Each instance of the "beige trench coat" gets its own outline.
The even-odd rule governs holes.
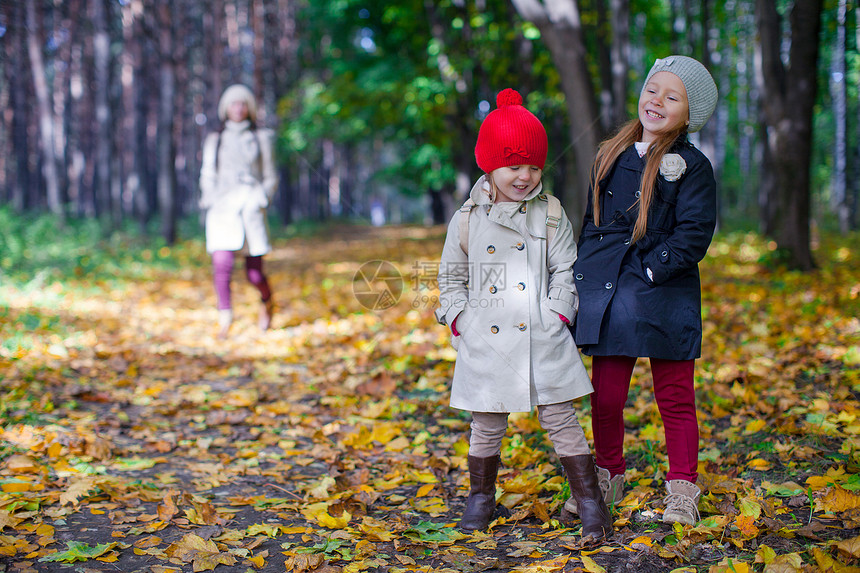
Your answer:
[[[205,226],[207,251],[243,251],[252,256],[264,255],[271,250],[266,219],[266,209],[277,188],[278,178],[273,158],[273,131],[265,129],[257,129],[256,134],[251,130],[249,121],[238,122],[226,121],[223,132],[210,134],[204,142],[200,179],[201,196],[200,205],[206,212]],[[215,162],[216,149],[218,156],[217,167]]]
[[[469,219],[469,256],[459,246],[459,211],[449,225],[439,271],[440,307],[435,314],[440,323],[448,325],[456,319],[458,354],[455,365],[450,403],[453,408],[482,412],[528,412],[535,406],[569,401],[591,393],[593,388],[569,329],[559,318],[560,313],[572,322],[579,305],[571,270],[577,253],[571,224],[564,213],[547,257],[547,202],[540,197],[541,184],[520,203],[493,203],[482,189],[485,180],[483,176],[472,189],[471,197],[477,204]]]

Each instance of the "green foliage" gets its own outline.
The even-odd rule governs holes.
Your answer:
[[[452,542],[467,537],[455,529],[442,523],[436,523],[428,521],[421,521],[418,524],[407,529],[403,532],[403,536],[415,542],[438,543]]]
[[[471,155],[481,116],[479,102],[490,101],[504,87],[514,86],[539,95],[530,97],[529,105],[541,114],[541,107],[561,111],[557,76],[547,51],[538,43],[539,33],[533,25],[521,21],[507,2],[492,0],[482,9],[470,2],[408,0],[397,3],[344,0],[306,5],[300,19],[308,23],[301,40],[305,70],[302,81],[282,100],[281,112],[286,118],[280,141],[282,154],[315,164],[320,160],[322,140],[355,146],[361,152],[384,158],[374,169],[370,184],[387,184],[410,196],[452,187],[458,170],[477,170]],[[528,45],[533,54],[525,61],[520,53],[522,45]]]
[[[56,217],[49,215],[16,214],[8,208],[0,208],[0,273],[4,285],[36,290],[53,281],[75,280],[91,283],[99,281],[134,280],[145,280],[152,269],[167,270],[180,270],[190,259],[203,256],[201,243],[192,241],[169,247],[155,230],[144,233],[131,224],[120,231],[106,233],[96,219],[71,220],[63,228]],[[185,223],[189,236],[202,236],[202,230],[190,228],[196,224],[189,221]]]
[[[90,546],[86,543],[75,541],[67,541],[67,550],[50,554],[39,559],[40,562],[53,562],[74,563],[80,561],[87,561],[102,556],[113,549],[117,544],[115,543],[97,544],[96,546]]]
[[[353,557],[352,549],[349,542],[341,539],[333,538],[329,538],[310,547],[298,547],[294,552],[302,554],[322,554],[329,558],[337,558],[347,560],[351,560]],[[289,544],[283,544],[282,547],[289,548]]]

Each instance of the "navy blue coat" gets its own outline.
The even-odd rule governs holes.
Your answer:
[[[629,208],[635,203],[645,162],[632,146],[621,154],[609,174],[601,183],[601,215],[599,228],[593,222],[593,200],[590,192],[582,231],[578,243],[578,258],[574,265],[574,277],[580,300],[579,312],[573,329],[576,342],[587,355],[647,357],[676,360],[694,359],[701,355],[702,324],[701,317],[701,292],[698,263],[706,254],[714,232],[716,220],[716,185],[711,164],[699,150],[683,138],[669,152],[679,154],[686,164],[686,171],[678,180],[670,182],[659,176],[649,212],[646,236],[633,244],[630,239],[639,208]],[[653,281],[646,274],[647,267],[652,271]]]

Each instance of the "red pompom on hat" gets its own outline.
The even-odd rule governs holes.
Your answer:
[[[533,165],[543,169],[545,164],[548,146],[548,140],[546,130],[538,118],[523,106],[523,98],[517,91],[507,88],[499,93],[496,98],[497,108],[489,113],[481,125],[474,154],[478,165],[486,174],[501,167],[517,165]]]

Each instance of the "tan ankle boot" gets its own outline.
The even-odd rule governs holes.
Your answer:
[[[666,483],[668,495],[663,499],[666,506],[662,520],[665,523],[680,523],[690,525],[695,525],[700,519],[698,508],[701,492],[700,488],[693,483],[685,480],[671,480]]]
[[[611,477],[609,470],[596,466],[598,481],[598,485],[603,493],[605,502],[610,509],[624,497],[624,489],[626,482],[625,475],[621,474]],[[576,501],[572,496],[565,502],[564,509],[571,513],[577,514],[577,508]]]

